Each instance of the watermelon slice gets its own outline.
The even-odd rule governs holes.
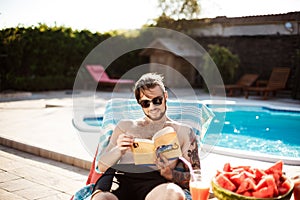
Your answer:
[[[278,190],[277,185],[276,185],[274,176],[270,175],[266,175],[264,178],[266,179],[266,181],[268,188],[272,188],[273,190],[273,195],[271,196],[278,196]]]
[[[265,170],[265,173],[268,174],[273,175],[277,184],[279,183],[280,176],[281,177],[282,177],[283,161],[282,162],[281,160],[277,162],[272,166]]]
[[[258,183],[255,188],[256,192],[257,191],[263,188],[263,187],[267,187],[267,182],[265,178],[262,178]]]
[[[247,191],[242,194],[242,195],[246,196],[251,197],[253,196],[251,192],[249,191]]]
[[[259,182],[264,175],[265,177],[266,173],[263,171],[265,170],[257,169],[258,168],[254,169],[254,175],[255,177],[254,178],[256,182]]]
[[[230,163],[225,163],[223,169],[224,172],[231,172],[231,167]]]
[[[225,176],[223,174],[219,174],[216,178],[216,181],[221,187],[226,189],[232,191],[236,190],[236,186]]]
[[[265,170],[265,173],[269,174],[280,173],[280,175],[282,175],[283,163],[283,161],[281,160],[279,161],[278,161],[272,166]]]
[[[236,167],[231,167],[232,171],[236,171],[240,172],[245,171],[252,173],[253,173],[253,171],[251,167],[249,166],[238,166]]]
[[[231,180],[232,178],[233,177],[239,174],[240,173],[234,172],[222,172],[222,174],[226,177]]]
[[[253,197],[260,198],[269,198],[273,197],[273,188],[269,187],[262,187],[264,188],[259,189],[261,190],[255,191],[252,193]]]
[[[290,190],[291,186],[290,182],[287,180],[286,180],[280,185],[279,185],[278,189],[278,193],[281,195],[285,194]]]
[[[256,186],[253,179],[251,178],[246,178],[240,185],[237,190],[236,193],[241,194],[245,193],[246,191],[253,190]]]
[[[231,177],[230,179],[237,187],[247,178],[253,178],[254,180],[255,176],[254,175],[246,171],[242,171],[242,172],[238,174]]]

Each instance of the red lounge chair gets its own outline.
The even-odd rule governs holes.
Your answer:
[[[256,81],[259,76],[258,74],[245,74],[235,83],[237,84],[229,84],[222,86],[214,86],[213,89],[213,95],[215,95],[217,89],[219,89],[224,88],[227,92],[228,90],[228,96],[233,96],[233,94],[235,90],[239,90],[242,91],[245,87],[249,87],[250,86]]]
[[[122,85],[128,86],[132,89],[135,83],[135,81],[134,80],[126,79],[113,79],[109,77],[104,68],[100,65],[87,65],[86,68],[90,75],[92,76],[93,80],[106,86],[114,86],[119,87]]]
[[[263,94],[263,99],[266,100],[270,92],[274,93],[273,94],[273,96],[275,96],[277,91],[284,89],[286,86],[287,81],[290,73],[290,68],[283,67],[279,67],[277,68],[273,68],[271,75],[268,81],[266,81],[267,85],[263,87],[259,86],[255,87],[249,87],[244,89],[245,93],[245,98],[248,98],[250,92],[255,92],[258,94]]]

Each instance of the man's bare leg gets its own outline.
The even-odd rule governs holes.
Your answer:
[[[181,187],[173,183],[166,183],[155,187],[154,189],[150,191],[148,195],[146,196],[145,200],[157,200],[158,198],[162,200],[185,200],[185,195]]]
[[[94,192],[92,196],[91,200],[118,200],[118,198],[113,194],[109,192],[103,192],[99,190],[98,190]]]

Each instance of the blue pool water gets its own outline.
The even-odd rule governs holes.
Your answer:
[[[277,156],[281,156],[295,158],[300,158],[300,111],[285,111],[266,107],[231,105],[223,106],[209,105],[208,107],[212,109],[215,115],[216,115],[211,124],[204,139],[204,144],[222,147],[232,149],[243,150],[253,152],[269,154]],[[92,117],[83,119],[88,125],[95,126],[102,126],[103,117]]]
[[[103,116],[100,116],[96,117],[87,117],[82,120],[87,124],[91,126],[98,126],[102,127],[103,120]]]
[[[286,111],[267,108],[269,107],[245,106],[239,106],[231,105],[226,107],[209,106],[214,112],[216,116],[210,126],[204,139],[204,143],[232,149],[243,150],[253,152],[270,154],[278,156],[300,158],[300,111]],[[224,123],[222,129],[221,134],[215,127],[220,126],[220,123]],[[224,114],[224,110],[226,110],[225,116]]]

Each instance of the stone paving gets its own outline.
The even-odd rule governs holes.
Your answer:
[[[27,199],[34,200],[36,199],[43,200],[70,199],[73,194],[81,187],[83,186],[87,178],[88,170],[51,160],[0,145],[0,199],[7,200],[22,200]]]

